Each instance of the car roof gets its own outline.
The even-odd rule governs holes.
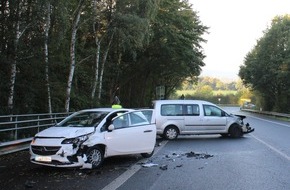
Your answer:
[[[82,112],[95,111],[109,112],[120,111],[129,111],[133,109],[121,108],[116,108],[118,109],[114,108],[109,108],[109,107],[107,108],[96,108],[86,109],[78,111],[78,112]]]
[[[190,104],[194,103],[199,104],[203,104],[216,105],[212,103],[207,101],[201,100],[197,100],[191,99],[193,100],[187,99],[189,100],[182,100],[178,99],[176,100],[156,100],[152,102],[157,103],[172,104],[172,103],[179,104],[187,104],[192,103]]]

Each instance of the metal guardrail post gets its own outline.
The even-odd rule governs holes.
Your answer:
[[[15,133],[14,140],[17,140],[18,138],[18,125],[17,120],[18,122],[18,118],[16,115],[15,119],[16,123],[15,124]]]
[[[37,126],[37,132],[39,132],[39,127],[40,123],[39,122],[40,116],[36,117],[38,118],[37,124],[38,128]]]

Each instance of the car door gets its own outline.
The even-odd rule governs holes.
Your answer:
[[[200,105],[198,104],[188,104],[184,105],[184,119],[185,131],[183,132],[190,134],[190,133],[199,132],[199,131],[204,130],[202,114],[201,113]]]
[[[219,108],[213,105],[208,105],[204,104],[203,107],[204,120],[203,118],[204,126],[205,130],[210,133],[211,132],[216,131],[214,132],[224,131],[226,128],[227,121],[227,117],[225,117],[225,112]]]
[[[152,151],[155,145],[156,137],[156,126],[148,121],[144,115],[141,111],[134,111],[132,112],[128,112],[122,115],[117,117],[112,121],[112,125],[114,126],[114,130],[105,132],[105,139],[107,147],[107,156],[118,155],[132,154],[139,153],[146,153]]]

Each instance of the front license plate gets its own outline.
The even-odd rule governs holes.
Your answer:
[[[35,159],[36,161],[45,162],[51,162],[52,160],[50,156],[36,156]]]

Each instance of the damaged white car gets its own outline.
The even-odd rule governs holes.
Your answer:
[[[156,139],[156,125],[143,114],[141,110],[102,108],[83,110],[73,114],[62,121],[55,126],[44,130],[36,134],[30,146],[31,162],[37,164],[48,166],[61,167],[71,167],[94,168],[100,167],[106,157],[121,155],[140,154],[144,157],[149,157],[153,155]],[[150,113],[150,110],[146,110],[146,114]],[[153,109],[151,113],[150,119],[152,117]]]

